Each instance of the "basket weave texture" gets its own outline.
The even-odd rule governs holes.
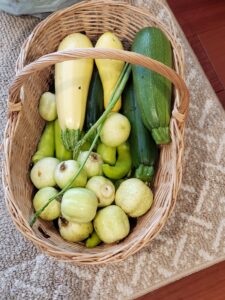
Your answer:
[[[17,64],[17,74],[9,92],[9,115],[4,140],[5,159],[3,177],[7,205],[12,218],[16,226],[22,233],[45,253],[60,260],[82,264],[93,264],[108,263],[120,261],[135,253],[150,242],[161,230],[174,207],[182,176],[182,161],[184,146],[184,127],[188,109],[188,93],[184,80],[184,65],[183,52],[178,37],[176,36],[173,22],[168,27],[162,24],[150,13],[123,2],[96,0],[98,1],[85,1],[53,14],[39,24],[25,42],[22,48]],[[85,57],[118,59],[149,68],[168,78],[174,85],[174,101],[170,126],[172,143],[161,147],[159,164],[154,182],[154,202],[150,211],[138,219],[137,224],[127,238],[117,244],[99,246],[93,249],[88,249],[81,243],[69,243],[63,240],[53,225],[38,219],[33,227],[29,227],[29,221],[33,213],[32,198],[34,190],[29,178],[29,173],[31,157],[36,149],[44,124],[38,113],[38,105],[41,94],[48,89],[52,82],[54,66],[56,62]],[[128,51],[136,32],[145,26],[154,26],[160,28],[168,37],[172,45],[175,71],[160,63],[144,56]],[[55,52],[61,40],[67,35],[74,32],[85,32],[95,45],[98,36],[107,31],[112,31],[121,39],[126,51],[109,49],[77,49],[60,52]]]

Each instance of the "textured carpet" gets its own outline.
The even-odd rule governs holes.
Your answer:
[[[224,259],[225,255],[225,246],[224,242],[225,228],[225,119],[224,112],[204,74],[178,26],[177,27],[180,38],[184,46],[187,69],[186,74],[186,82],[190,90],[191,97],[190,110],[186,131],[186,144],[183,181],[175,209],[163,230],[149,246],[128,259],[122,263],[106,266],[96,266],[80,267],[56,261],[42,254],[16,230],[9,216],[5,206],[3,193],[1,187],[0,208],[0,299],[62,299],[66,300],[83,299],[123,299],[134,298],[166,284]],[[7,90],[14,75],[15,62],[23,42],[39,20],[31,17],[13,17],[1,12],[0,19],[0,109],[1,140],[6,121]],[[156,17],[165,23],[173,17],[169,10],[161,9],[157,1],[136,1],[136,4],[154,10]]]

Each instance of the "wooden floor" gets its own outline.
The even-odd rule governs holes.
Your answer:
[[[171,8],[182,28],[201,64],[218,97],[225,108],[225,32],[225,0],[167,0]]]
[[[225,108],[225,0],[167,0],[171,8],[182,28],[201,64],[208,78],[224,108]],[[209,268],[189,276],[146,295],[137,300],[225,300],[225,261]]]
[[[225,262],[218,264],[211,267],[184,278],[176,282],[159,289],[142,297],[138,298],[138,300],[225,300]]]

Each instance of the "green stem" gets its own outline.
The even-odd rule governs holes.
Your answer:
[[[110,98],[109,104],[104,112],[101,116],[78,143],[75,148],[74,151],[74,157],[75,155],[76,157],[79,152],[81,146],[91,137],[94,132],[105,120],[119,99],[122,93],[127,82],[128,81],[131,70],[131,65],[127,63],[126,63],[116,85]]]
[[[92,143],[87,156],[76,173],[64,188],[58,193],[49,199],[47,203],[40,209],[34,214],[30,222],[30,226],[32,227],[36,220],[44,210],[54,199],[58,198],[62,195],[69,189],[71,185],[74,181],[79,175],[83,168],[89,156],[95,145],[96,144],[100,134],[101,128],[101,126],[97,131],[97,133]]]

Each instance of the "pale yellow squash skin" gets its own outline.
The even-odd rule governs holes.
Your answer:
[[[56,101],[59,123],[62,130],[69,129],[82,130],[84,122],[88,92],[93,69],[94,59],[78,59],[74,60],[66,61],[61,63],[57,63],[55,67],[55,85]],[[69,50],[76,48],[92,48],[93,46],[90,40],[86,35],[79,33],[75,33],[67,36],[62,40],[58,48],[58,51]]]
[[[123,69],[125,63],[122,61],[107,59],[96,59],[95,61],[97,66],[103,87],[104,95],[104,105],[105,109],[108,106],[111,95],[119,77]],[[117,36],[110,32],[105,32],[107,33],[102,34],[98,40],[95,47],[98,48],[108,48],[119,49],[123,50],[123,46],[121,42],[118,38]],[[121,107],[121,96],[118,102],[117,102],[112,110],[113,111],[118,112]]]

